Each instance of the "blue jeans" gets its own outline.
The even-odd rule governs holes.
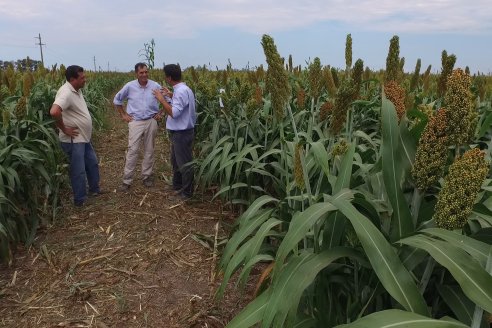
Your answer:
[[[89,187],[89,192],[94,193],[100,192],[99,185],[100,178],[99,173],[98,160],[91,143],[63,143],[62,141],[61,146],[63,150],[68,157],[70,164],[70,179],[74,196],[74,204],[79,205],[83,204],[87,198],[86,183],[86,179]]]

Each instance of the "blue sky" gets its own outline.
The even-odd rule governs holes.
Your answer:
[[[353,62],[360,57],[370,69],[384,68],[390,40],[394,34],[400,37],[400,56],[405,58],[405,71],[413,71],[418,57],[422,60],[422,71],[432,64],[432,72],[439,72],[442,49],[457,56],[456,68],[469,66],[472,72],[492,73],[492,6],[489,0],[466,1],[462,0],[296,0],[209,0],[167,1],[149,0],[140,2],[124,0],[78,0],[0,0],[0,60],[13,60],[28,57],[40,60],[40,54],[35,37],[41,33],[45,64],[77,64],[92,70],[94,55],[97,68],[125,71],[130,71],[135,63],[144,59],[138,55],[145,43],[155,40],[155,63],[158,68],[164,63],[179,63],[182,67],[201,65],[224,68],[230,60],[234,68],[254,67],[265,63],[260,37],[265,33],[273,37],[279,52],[285,58],[292,54],[294,65],[304,65],[318,56],[322,64],[345,68],[345,41],[347,34],[351,33],[353,41]]]

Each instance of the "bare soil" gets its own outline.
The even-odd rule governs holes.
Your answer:
[[[116,191],[121,182],[127,143],[127,126],[108,108],[107,119],[109,128],[95,134],[95,148],[100,160],[101,186],[107,193],[94,198],[94,203],[79,209],[73,207],[70,188],[64,191],[60,212],[55,223],[40,229],[34,243],[28,247],[17,247],[12,264],[0,266],[0,326],[5,327],[223,327],[250,300],[255,281],[260,273],[255,271],[245,293],[228,286],[224,299],[220,302],[214,301],[213,296],[220,282],[215,270],[220,255],[213,249],[229,235],[222,227],[233,224],[235,214],[227,210],[217,201],[211,202],[211,193],[196,193],[193,199],[186,202],[170,201],[171,192],[163,190],[171,173],[168,157],[168,141],[162,125],[156,146],[156,185],[151,188],[144,187],[141,181],[139,168],[130,191],[124,193]]]

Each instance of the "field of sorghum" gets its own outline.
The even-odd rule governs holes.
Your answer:
[[[361,58],[352,63],[352,38],[347,36],[345,70],[322,65],[317,57],[304,69],[293,66],[291,56],[286,62],[279,54],[272,38],[264,35],[262,43],[268,67],[247,71],[227,70],[212,72],[200,67],[190,69],[188,79],[197,95],[200,112],[197,142],[199,186],[216,188],[215,197],[227,202],[240,213],[221,258],[219,270],[223,273],[223,284],[216,294],[219,299],[231,277],[236,273],[239,287],[244,286],[253,267],[259,263],[269,263],[258,283],[257,296],[227,327],[248,327],[259,323],[263,327],[466,327],[488,327],[488,313],[492,313],[492,207],[490,170],[492,113],[489,77],[478,74],[471,76],[468,68],[455,68],[456,57],[443,50],[440,74],[431,74],[431,66],[421,75],[421,61],[417,61],[414,74],[403,73],[404,58],[400,57],[398,36],[391,38],[384,71],[375,72],[365,68]],[[220,95],[221,107],[217,89],[225,89]]]
[[[66,161],[59,145],[57,133],[49,112],[58,88],[65,82],[64,67],[57,68],[56,66],[49,70],[39,66],[36,71],[23,71],[10,66],[0,72],[0,110],[1,114],[0,135],[0,260],[10,262],[12,248],[17,243],[31,244],[39,224],[50,224],[55,218],[59,209],[59,195],[62,187],[67,185]],[[105,73],[88,73],[88,83],[83,91],[96,128],[103,124],[101,112],[106,106],[106,95],[121,85],[122,81],[129,79],[127,74]]]
[[[400,56],[398,36],[390,40],[385,71],[372,71],[359,59],[352,63],[352,38],[348,35],[345,49],[346,67],[341,69],[323,65],[317,57],[305,68],[294,66],[291,56],[286,60],[278,53],[273,39],[265,34],[261,40],[268,66],[236,71],[229,63],[225,70],[212,71],[204,67],[191,67],[185,70],[185,80],[196,93],[199,114],[196,141],[196,176],[198,188],[215,190],[215,197],[238,212],[238,218],[222,254],[218,270],[223,274],[223,282],[216,295],[220,298],[233,275],[240,288],[245,285],[253,268],[260,263],[264,273],[257,285],[257,297],[229,323],[229,327],[249,327],[259,323],[262,327],[487,327],[492,307],[492,189],[490,175],[492,132],[491,77],[470,73],[468,68],[455,68],[456,56],[443,51],[439,74],[432,74],[430,65],[422,74],[420,59],[411,74],[403,72],[404,58]],[[57,89],[63,82],[63,67],[22,73],[12,68],[0,72],[0,95],[2,130],[0,137],[0,247],[2,259],[10,258],[10,246],[18,242],[30,243],[40,221],[55,219],[60,187],[64,180],[64,166],[48,111]],[[101,123],[100,110],[104,107],[107,95],[129,78],[126,74],[94,73],[84,91],[96,124]]]

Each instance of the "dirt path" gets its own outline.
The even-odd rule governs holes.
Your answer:
[[[56,224],[39,232],[34,244],[27,248],[18,247],[12,266],[0,266],[0,326],[11,327],[223,327],[245,302],[247,297],[241,297],[238,291],[229,289],[223,302],[215,304],[211,299],[219,280],[214,278],[213,269],[216,263],[213,250],[218,221],[233,222],[232,214],[223,210],[219,203],[210,203],[210,195],[195,195],[195,199],[185,203],[176,203],[169,200],[169,194],[164,191],[165,176],[170,176],[167,141],[162,130],[156,146],[156,187],[146,188],[137,180],[128,193],[115,192],[121,181],[127,138],[127,127],[108,109],[109,129],[96,134],[95,145],[100,161],[102,188],[111,192],[97,198],[95,203],[78,211],[72,207],[69,191],[63,199],[63,207]],[[219,228],[217,234],[220,240],[227,234]]]

